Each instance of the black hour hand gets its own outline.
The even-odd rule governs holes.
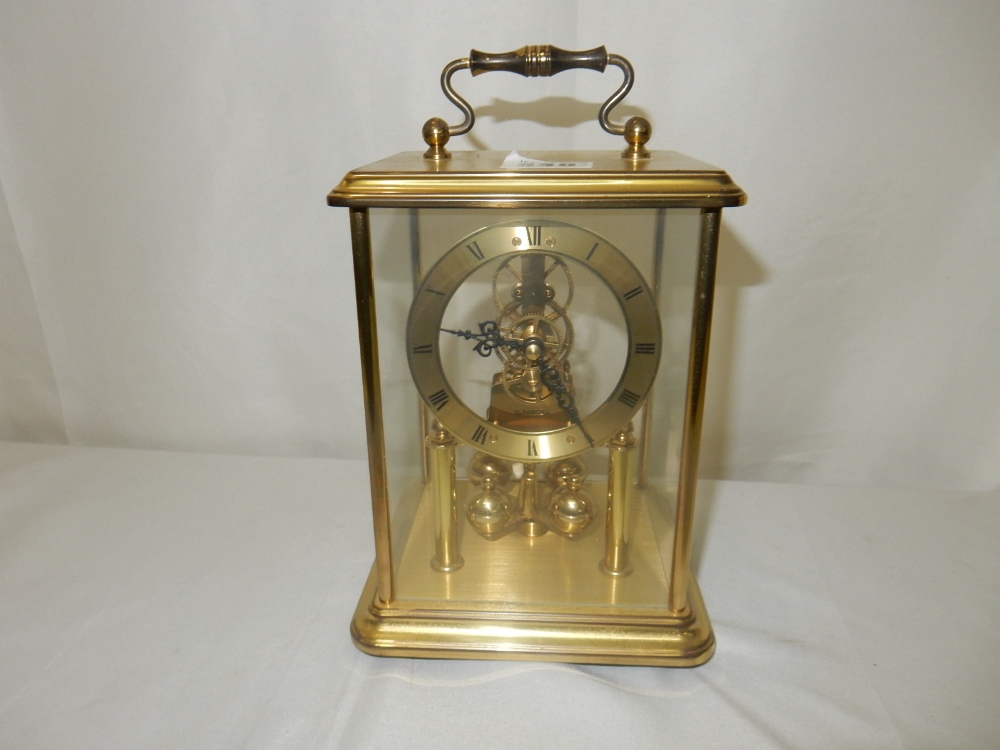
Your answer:
[[[461,331],[441,328],[441,331],[456,335],[468,340],[473,340],[477,341],[474,351],[484,358],[491,356],[494,350],[502,346],[509,347],[517,347],[520,343],[504,339],[496,322],[488,319],[478,324],[480,330],[478,334],[468,330]]]

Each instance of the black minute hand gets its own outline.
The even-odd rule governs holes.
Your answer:
[[[575,404],[575,400],[562,380],[559,370],[550,364],[546,358],[539,358],[536,363],[540,369],[540,376],[543,384],[555,393],[557,405],[567,412],[573,424],[579,428],[591,447],[595,447],[593,440],[584,427]]]

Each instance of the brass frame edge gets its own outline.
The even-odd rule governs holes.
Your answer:
[[[481,186],[477,189],[464,191],[427,189],[408,191],[400,189],[367,190],[335,188],[328,196],[327,205],[337,207],[422,208],[556,208],[718,208],[743,206],[747,201],[746,193],[736,187],[732,192],[645,190],[639,186],[621,194],[593,192],[581,185],[579,192],[566,191],[563,180],[557,189],[548,190],[538,189],[510,189],[518,186],[510,185]]]
[[[368,209],[351,208],[350,214],[362,374],[374,531],[377,559],[378,592],[383,601],[390,602],[394,599],[386,465],[383,421],[373,274]]]
[[[689,207],[712,208],[734,207],[746,204],[747,195],[723,170],[573,170],[519,171],[473,171],[457,169],[453,171],[409,171],[395,170],[377,171],[362,167],[348,173],[327,198],[328,205],[345,207],[421,207],[538,208],[559,206],[574,207]]]
[[[539,660],[556,662],[629,665],[692,667],[705,663],[716,651],[714,633],[696,583],[691,581],[691,610],[680,620],[668,617],[637,620],[624,616],[613,617],[597,611],[588,619],[570,618],[555,612],[528,620],[504,613],[493,613],[485,618],[481,612],[467,618],[455,613],[403,613],[381,606],[376,594],[376,573],[374,566],[356,608],[350,629],[352,639],[358,649],[370,655],[395,657],[508,660]]]

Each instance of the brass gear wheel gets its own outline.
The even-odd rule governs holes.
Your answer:
[[[572,301],[575,287],[572,274],[565,260],[557,256],[544,253],[536,253],[547,259],[551,259],[552,263],[545,271],[546,278],[558,269],[565,275],[566,299],[558,302],[553,299],[547,300],[547,305],[564,310],[568,308]],[[499,265],[494,274],[492,284],[494,302],[498,310],[503,314],[509,309],[521,307],[516,299],[512,302],[503,303],[501,289],[504,285],[501,281],[505,272],[512,275],[519,283],[522,276],[510,265],[514,258],[510,256]]]
[[[572,346],[574,333],[572,324],[561,307],[550,302],[558,315],[554,318],[539,314],[524,314],[514,317],[507,325],[503,325],[503,315],[497,323],[505,340],[520,341],[533,336],[545,342],[545,357],[552,366],[563,369],[563,363]],[[501,381],[507,394],[522,401],[536,402],[545,397],[547,389],[537,391],[540,395],[533,398],[521,388],[515,390],[514,386],[522,386],[530,370],[535,369],[528,361],[521,349],[512,347],[500,347],[496,350],[504,365],[501,375]],[[562,332],[557,321],[562,322]]]

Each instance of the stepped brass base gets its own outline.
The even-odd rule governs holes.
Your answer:
[[[485,605],[471,605],[468,610],[435,608],[431,602],[405,602],[388,605],[377,600],[374,568],[360,599],[350,630],[355,644],[362,651],[371,655],[430,658],[527,660],[603,664],[691,667],[704,663],[714,654],[714,635],[697,585],[691,580],[690,611],[681,618],[649,610],[631,612],[618,608],[578,607],[516,607],[517,611],[492,611]]]

